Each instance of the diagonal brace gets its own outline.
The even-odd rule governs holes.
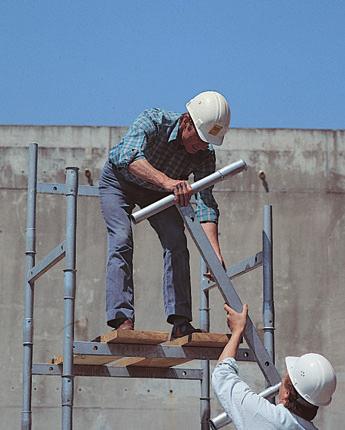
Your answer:
[[[30,270],[28,271],[27,276],[27,282],[33,283],[42,276],[46,272],[63,258],[65,257],[65,242],[62,242],[56,247],[41,261],[37,264]]]
[[[258,267],[262,266],[263,260],[263,252],[259,252],[254,255],[249,257],[230,267],[227,271],[227,276],[231,279],[235,278],[251,271]],[[202,288],[204,291],[216,287],[216,283],[210,283]]]
[[[186,226],[201,255],[208,266],[225,301],[238,312],[242,311],[243,305],[231,281],[228,277],[200,224],[196,217],[193,209],[190,205],[186,207],[177,207],[184,221]],[[262,342],[251,319],[248,316],[244,337],[249,347],[255,355],[258,364],[265,378],[270,385],[274,385],[281,381],[280,376],[272,360]]]

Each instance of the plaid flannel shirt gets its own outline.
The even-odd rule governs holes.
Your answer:
[[[178,133],[181,114],[173,112],[169,112],[156,108],[146,110],[139,115],[120,142],[111,149],[109,155],[109,160],[126,180],[149,189],[165,191],[129,173],[128,167],[134,160],[145,159],[154,167],[173,179],[187,180],[192,173],[195,182],[215,171],[215,153],[211,145],[204,151],[199,151],[195,154],[189,154],[184,148],[180,141]],[[198,219],[202,222],[217,222],[219,215],[218,206],[212,194],[213,186],[196,194],[197,207],[196,211]]]

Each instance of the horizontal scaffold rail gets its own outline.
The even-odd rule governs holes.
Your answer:
[[[100,365],[73,365],[74,376],[112,377],[129,378],[148,378],[169,379],[192,380],[202,380],[202,372],[200,369],[178,368],[165,368],[153,367],[149,368],[132,366],[124,367]],[[35,375],[41,375],[62,376],[62,366],[60,365],[41,363],[33,364],[32,373]]]
[[[65,184],[53,183],[41,183],[37,184],[37,193],[52,194],[65,195],[66,193],[66,186]],[[99,196],[99,191],[97,186],[82,185],[78,185],[78,195],[83,196],[88,196],[92,197]]]

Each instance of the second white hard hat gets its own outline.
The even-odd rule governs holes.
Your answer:
[[[292,383],[297,392],[308,402],[315,406],[326,406],[331,402],[336,386],[336,376],[333,368],[331,364],[326,358],[319,354],[311,353],[302,355],[301,357],[286,357],[285,359],[288,373]]]
[[[225,134],[230,124],[230,109],[226,100],[222,94],[212,91],[207,91],[199,94],[188,102],[186,105],[187,110],[191,117],[201,140],[214,145],[221,145]]]

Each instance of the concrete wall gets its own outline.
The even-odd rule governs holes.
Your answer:
[[[275,289],[277,366],[281,372],[284,368],[284,356],[314,351],[323,353],[333,362],[338,375],[338,388],[332,405],[319,413],[316,423],[323,429],[337,430],[342,428],[345,418],[344,405],[345,369],[344,318],[345,298],[344,289],[345,221],[345,131],[317,130],[299,130],[233,129],[227,134],[225,144],[216,150],[219,167],[243,157],[250,166],[249,171],[217,186],[215,193],[221,209],[220,239],[226,261],[230,265],[261,250],[262,207],[268,203],[273,204],[274,220],[274,281]],[[20,428],[21,403],[22,331],[26,201],[27,145],[34,141],[39,143],[39,182],[64,182],[64,167],[70,165],[80,167],[80,184],[87,184],[84,169],[89,168],[96,182],[110,146],[117,142],[125,130],[121,128],[95,127],[52,127],[0,126],[0,251],[0,310],[1,357],[0,430]],[[199,384],[195,382],[90,378],[76,378],[75,403],[75,429],[108,430],[118,428],[199,429]],[[78,281],[76,315],[76,339],[86,340],[106,331],[104,311],[104,268],[106,256],[105,232],[96,198],[85,197],[80,199],[78,213]],[[135,265],[137,329],[169,330],[163,313],[161,286],[161,252],[159,242],[145,222],[135,227]],[[44,362],[62,350],[63,315],[63,262],[36,283],[35,308],[35,362]],[[64,239],[64,197],[40,195],[38,199],[37,240],[37,262]],[[60,378],[36,376],[33,382],[33,429],[60,429]],[[248,302],[254,323],[261,328],[261,269],[236,280],[235,284],[243,301]],[[211,331],[226,331],[220,293],[211,291]],[[194,321],[198,321],[199,284],[199,260],[195,247],[191,242]],[[255,364],[241,364],[241,372],[256,389],[263,388],[263,378]],[[270,192],[266,193],[257,175],[259,169],[265,169]],[[213,414],[220,412],[219,404],[213,400]]]

